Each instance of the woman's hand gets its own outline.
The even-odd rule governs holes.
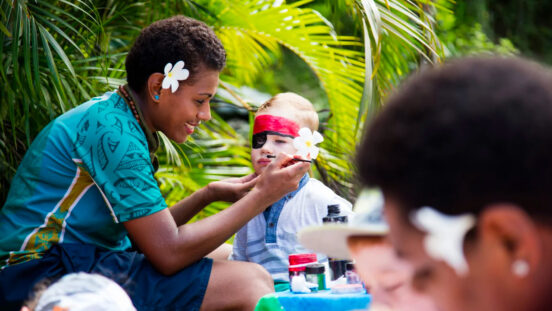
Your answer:
[[[255,173],[239,178],[231,178],[213,182],[209,183],[207,187],[208,194],[211,202],[218,201],[235,202],[239,200],[244,196],[254,187],[257,182],[258,177]]]
[[[262,174],[258,178],[256,182],[255,190],[261,194],[261,198],[266,201],[269,205],[282,198],[284,195],[297,189],[301,178],[307,173],[310,168],[310,163],[306,162],[301,162],[295,161],[293,156],[286,153],[280,153],[272,163],[268,165]]]

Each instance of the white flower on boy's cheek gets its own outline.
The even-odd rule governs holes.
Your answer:
[[[423,243],[426,253],[435,260],[442,260],[454,269],[458,275],[465,275],[468,271],[468,266],[464,256],[463,248],[463,244],[466,233],[475,225],[476,219],[473,215],[469,214],[454,216],[443,214],[431,207],[426,207],[418,208],[411,216],[411,222],[420,230],[426,233]]]
[[[320,133],[316,131],[312,132],[309,128],[304,127],[298,131],[299,136],[295,137],[293,141],[294,147],[298,150],[296,154],[302,157],[309,159],[316,159],[319,152],[319,148],[315,145],[323,141],[323,137]]]
[[[162,88],[165,89],[171,87],[172,94],[178,89],[179,85],[179,81],[186,80],[189,76],[189,70],[185,69],[183,61],[178,61],[174,66],[171,63],[167,63],[164,70],[165,77],[162,82]]]

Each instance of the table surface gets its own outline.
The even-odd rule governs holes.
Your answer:
[[[330,290],[324,290],[316,293],[300,294],[291,293],[288,289],[288,291],[279,292],[265,296],[260,300],[255,311],[270,311],[274,310],[297,311],[330,311],[337,310],[341,311],[348,310],[366,310],[371,300],[371,296],[365,293],[347,294],[332,294]]]

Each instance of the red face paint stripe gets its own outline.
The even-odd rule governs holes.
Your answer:
[[[255,118],[254,125],[253,134],[255,134],[267,131],[280,133],[284,135],[290,135],[294,137],[300,136],[298,135],[299,128],[298,124],[288,119],[281,117],[270,115],[260,115]]]

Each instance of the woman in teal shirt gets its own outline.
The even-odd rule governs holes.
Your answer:
[[[308,164],[291,162],[292,156],[282,154],[262,175],[211,183],[168,209],[153,175],[157,165],[154,153],[158,146],[157,130],[179,143],[183,143],[199,124],[210,119],[209,102],[216,92],[220,72],[225,64],[225,51],[213,31],[203,23],[183,16],[177,16],[154,23],[143,30],[132,47],[126,59],[128,85],[90,100],[53,120],[37,137],[26,154],[12,182],[8,198],[0,214],[0,304],[16,310],[27,296],[33,284],[44,278],[57,278],[67,273],[81,271],[103,274],[117,281],[129,294],[138,310],[183,309],[189,310],[230,308],[251,309],[261,296],[273,290],[270,275],[260,267],[254,264],[205,258],[248,221],[285,194],[297,188],[299,181],[309,168]],[[205,206],[216,200],[236,202],[220,213],[194,223],[186,223]],[[129,251],[131,238],[141,252]]]

